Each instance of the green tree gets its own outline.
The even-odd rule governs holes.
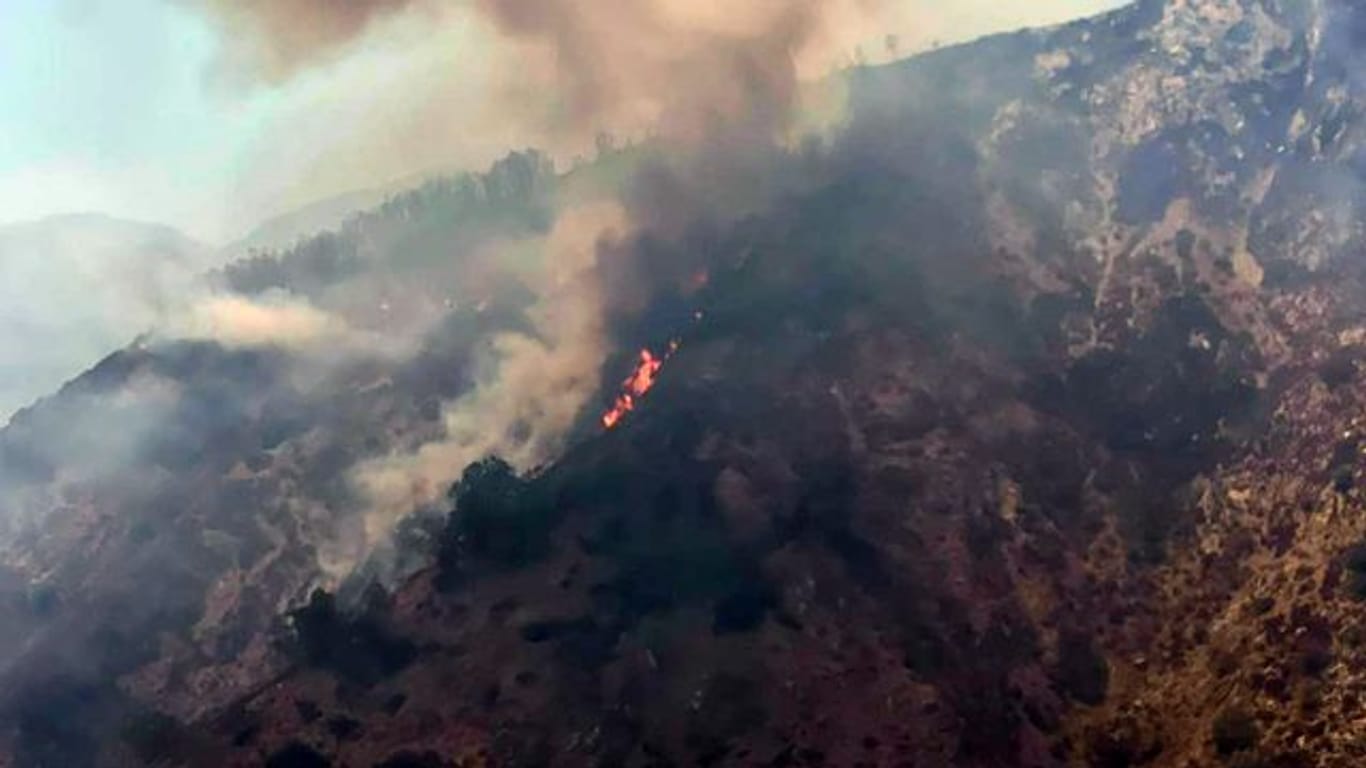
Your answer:
[[[444,572],[457,573],[466,567],[470,558],[486,561],[502,567],[519,567],[535,561],[548,552],[551,523],[549,505],[542,503],[532,483],[520,478],[507,462],[497,457],[489,457],[468,466],[450,493],[454,508],[448,522],[439,558]]]

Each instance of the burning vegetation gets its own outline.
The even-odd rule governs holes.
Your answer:
[[[614,429],[627,414],[634,410],[641,398],[653,388],[664,363],[678,350],[679,341],[671,341],[666,352],[659,357],[646,347],[640,351],[637,363],[630,375],[621,383],[621,391],[611,407],[600,417],[604,429]]]

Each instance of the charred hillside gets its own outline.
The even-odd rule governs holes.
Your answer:
[[[1354,696],[1352,631],[1362,613],[1350,591],[1355,428],[1350,420],[1358,379],[1352,316],[1359,232],[1316,224],[1351,220],[1360,196],[1340,194],[1361,145],[1341,119],[1361,105],[1332,42],[1345,8],[1245,3],[1148,3],[1086,24],[995,39],[852,77],[861,113],[829,153],[807,158],[779,203],[729,226],[695,220],[670,242],[643,243],[639,276],[661,275],[650,308],[618,319],[627,347],[680,342],[649,395],[617,430],[582,443],[553,465],[521,482],[496,464],[473,467],[456,487],[437,566],[399,589],[381,610],[388,630],[425,649],[385,680],[357,685],[315,668],[217,724],[224,734],[253,733],[242,764],[289,743],[361,765],[395,755],[506,764],[797,764],[1024,765],[1317,764],[1354,755],[1341,707]],[[300,701],[355,724],[364,735],[345,739],[291,716]],[[670,293],[676,269],[705,269],[703,289]]]
[[[440,432],[440,404],[472,387],[475,351],[488,336],[523,326],[524,292],[503,281],[433,291],[429,302],[450,302],[441,319],[400,359],[372,352],[317,360],[284,347],[247,348],[210,341],[146,338],[109,357],[50,397],[17,414],[0,434],[0,559],[4,564],[5,625],[0,654],[4,717],[19,765],[85,765],[107,750],[130,760],[119,730],[147,712],[187,722],[227,705],[284,666],[273,640],[281,615],[331,570],[355,565],[359,506],[346,474],[357,462]],[[258,255],[224,269],[218,279],[242,297],[283,288],[348,313],[355,326],[400,334],[404,318],[381,309],[400,282],[392,273],[424,265],[391,263],[395,250],[420,247],[425,227],[480,220],[487,207],[500,208],[502,220],[469,225],[464,237],[482,243],[492,232],[537,227],[532,182],[542,170],[535,155],[517,155],[486,175],[436,182],[352,223],[350,230],[310,240],[289,251]],[[107,716],[65,709],[72,700],[112,712]],[[412,285],[436,282],[425,272]]]
[[[681,165],[657,147],[631,149],[557,176],[537,154],[515,155],[486,175],[433,184],[286,253],[261,255],[222,272],[224,288],[245,296],[289,291],[378,333],[397,334],[433,306],[440,317],[409,356],[366,355],[317,369],[287,351],[234,350],[212,343],[155,344],[118,354],[0,432],[7,504],[29,515],[7,540],[0,587],[16,620],[0,631],[8,697],[0,743],[20,765],[858,765],[973,766],[1356,765],[1361,759],[1363,521],[1358,485],[1362,427],[1364,83],[1355,60],[1366,16],[1331,0],[1168,0],[1048,31],[1022,32],[850,74],[851,124],[836,138],[790,150],[715,147]],[[442,405],[480,388],[479,350],[501,333],[547,336],[526,283],[481,261],[484,244],[551,232],[564,204],[621,197],[638,230],[595,243],[609,353],[601,357],[601,390],[581,409],[554,459],[529,468],[486,457],[441,478],[452,491],[400,524],[396,556],[349,564],[339,592],[316,591],[341,534],[365,526],[346,468],[443,437]],[[128,414],[132,382],[181,429],[159,430],[117,469],[83,457],[78,425]],[[612,430],[599,423],[642,348],[661,363]],[[72,733],[57,715],[75,698],[92,709]],[[126,650],[90,668],[90,648]]]

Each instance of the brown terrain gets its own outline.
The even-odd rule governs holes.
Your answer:
[[[1366,766],[1366,507],[1361,470],[1366,441],[1366,61],[1366,13],[1338,0],[1149,0],[1095,20],[995,38],[848,75],[856,111],[847,131],[827,147],[771,160],[787,181],[765,206],[735,221],[705,213],[632,243],[629,265],[650,299],[615,308],[608,383],[629,372],[637,349],[680,344],[634,409],[608,431],[588,412],[560,458],[522,477],[494,457],[452,475],[450,502],[412,518],[383,568],[373,560],[339,585],[322,571],[353,506],[339,475],[357,459],[420,443],[440,430],[431,411],[469,387],[470,350],[483,335],[519,323],[516,286],[496,286],[491,310],[456,312],[410,362],[341,365],[305,394],[290,387],[285,360],[191,344],[129,348],[18,418],[0,436],[2,500],[23,513],[0,546],[0,765],[451,766]],[[402,197],[331,236],[225,270],[224,283],[244,294],[282,285],[325,302],[373,278],[364,252],[533,230],[545,202],[612,186],[628,156],[558,177],[533,155],[515,155],[483,177]],[[119,417],[98,397],[145,380],[174,382],[179,433],[158,439],[135,466],[107,470],[67,441],[52,449],[41,435]],[[418,271],[373,282],[421,295],[434,281]]]

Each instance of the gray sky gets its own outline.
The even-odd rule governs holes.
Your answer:
[[[534,135],[511,132],[486,120],[495,69],[510,64],[493,35],[476,19],[458,16],[438,28],[424,19],[400,18],[385,24],[336,59],[284,82],[267,85],[234,83],[224,70],[217,30],[186,3],[173,0],[0,0],[0,225],[78,210],[166,223],[213,244],[233,240],[265,217],[341,192],[378,185],[429,169],[480,166],[511,147],[537,143]],[[879,35],[866,46],[876,52],[885,34],[897,34],[904,52],[1029,25],[1053,23],[1116,7],[1118,0],[904,0],[875,25]]]

